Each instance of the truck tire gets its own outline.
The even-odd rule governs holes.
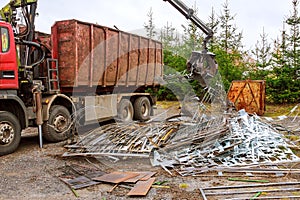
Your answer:
[[[9,112],[0,112],[0,155],[4,155],[9,154],[13,152],[18,148],[21,138],[21,128],[20,123],[16,116]]]
[[[120,120],[122,122],[129,122],[133,120],[134,112],[133,106],[130,100],[126,99],[122,99],[119,104],[118,107],[118,120]]]
[[[151,105],[149,99],[146,97],[140,97],[136,99],[134,103],[134,119],[142,121],[146,121],[150,119],[151,107]]]
[[[57,142],[65,140],[69,138],[70,137],[71,127],[71,117],[70,113],[66,107],[59,105],[55,105],[50,108],[49,118],[47,122],[44,122],[42,128],[43,132],[43,136],[47,141],[52,142]]]

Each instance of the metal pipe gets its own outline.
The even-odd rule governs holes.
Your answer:
[[[294,195],[292,196],[280,196],[264,197],[255,197],[255,200],[268,199],[299,199],[300,197],[299,195]],[[230,200],[243,200],[246,198],[229,198],[231,199],[227,199]]]
[[[300,184],[300,182],[278,182],[280,183],[276,183],[260,184],[245,185],[241,185],[225,186],[212,187],[202,188],[205,190],[210,190],[227,189],[233,189],[251,187],[262,187],[275,186],[292,185],[296,185]]]
[[[35,103],[34,101],[36,108],[35,110],[36,114],[36,124],[38,125],[39,143],[41,149],[43,147],[42,132],[43,117],[42,116],[42,92],[41,94],[42,87],[41,83],[37,83],[34,87],[33,89],[34,95],[35,99],[34,97]]]
[[[207,200],[204,190],[202,188],[198,189],[200,190],[203,200]]]
[[[204,194],[207,196],[211,196],[216,195],[214,196],[223,195],[233,195],[244,194],[248,194],[260,192],[283,192],[290,191],[288,192],[293,191],[300,191],[300,188],[283,188],[279,189],[268,189],[262,190],[264,189],[258,190],[247,191],[245,190],[241,191],[225,192],[221,192],[215,193],[211,192],[210,193],[208,192]]]
[[[39,140],[39,144],[40,148],[43,148],[43,144],[42,133],[42,125],[38,125],[38,130]]]

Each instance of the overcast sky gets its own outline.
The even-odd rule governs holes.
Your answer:
[[[186,24],[186,19],[168,3],[161,0],[88,0],[84,1],[80,0],[56,0],[52,1],[46,0],[39,0],[38,5],[38,11],[39,15],[36,21],[36,29],[42,31],[50,33],[50,28],[56,21],[66,19],[77,19],[110,27],[116,26],[120,29],[126,31],[131,31],[143,28],[144,23],[148,20],[147,14],[152,6],[154,21],[156,28],[161,28],[169,22],[180,31],[182,31],[181,24]],[[232,16],[235,14],[235,21],[239,31],[243,31],[243,42],[248,48],[253,47],[262,32],[263,27],[270,38],[276,39],[282,29],[282,23],[286,16],[288,16],[292,10],[292,0],[229,0],[229,5]],[[222,6],[226,0],[181,0],[191,7],[196,2],[198,9],[198,16],[202,21],[207,22],[213,6],[215,11],[219,15],[222,10]],[[2,4],[3,7],[6,3],[1,3]]]

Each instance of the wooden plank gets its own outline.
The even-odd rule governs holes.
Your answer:
[[[130,196],[143,196],[147,195],[148,191],[152,188],[151,187],[155,180],[155,178],[151,178],[146,181],[138,181],[135,186],[131,189],[127,195]]]
[[[138,176],[138,174],[133,172],[124,172],[116,171],[111,173],[103,175],[102,176],[93,178],[93,180],[98,181],[113,183],[115,183],[115,184],[123,182],[131,178]]]

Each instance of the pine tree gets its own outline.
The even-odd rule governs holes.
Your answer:
[[[228,0],[226,0],[226,1],[223,5],[223,13],[221,13],[220,20],[220,32],[219,39],[220,44],[224,49],[227,52],[239,52],[242,47],[243,47],[242,42],[242,32],[238,32],[238,30],[235,24],[233,23],[235,18],[235,15],[231,15]]]
[[[292,1],[293,7],[293,12],[291,16],[286,20],[287,25],[291,26],[290,27],[290,34],[288,37],[288,41],[289,49],[288,47],[287,52],[289,59],[289,63],[291,67],[292,68],[296,68],[294,69],[299,70],[300,68],[300,34],[299,30],[300,18],[298,15],[298,8],[299,2],[298,0],[294,0]]]
[[[152,7],[151,7],[147,15],[148,19],[148,23],[144,23],[144,27],[146,31],[147,35],[150,39],[153,39],[157,34],[157,32],[155,30],[155,25],[153,21],[154,21],[153,16],[153,14]]]
[[[238,30],[234,22],[234,17],[236,16],[231,15],[228,0],[226,0],[225,4],[223,4],[223,11],[220,16],[219,33],[216,38],[218,42],[214,50],[215,55],[216,53],[216,58],[219,65],[219,70],[222,76],[223,81],[226,91],[229,87],[232,80],[238,80],[242,79],[242,74],[244,70],[243,54],[241,50],[242,46],[242,32],[238,32]]]
[[[289,67],[289,73],[288,73],[291,83],[290,81],[289,101],[294,102],[298,102],[300,99],[300,81],[296,78],[298,78],[298,73],[297,73],[300,69],[300,33],[299,29],[300,23],[300,19],[298,11],[299,9],[299,0],[292,0],[292,2],[293,10],[291,14],[292,15],[287,18],[286,22],[290,29],[290,31],[287,38],[287,60]]]
[[[299,102],[300,98],[300,82],[298,79],[298,73],[297,73],[300,68],[299,62],[300,50],[300,37],[299,28],[300,20],[298,14],[298,0],[292,0],[293,8],[291,15],[287,19],[284,24],[284,28],[282,32],[282,41],[276,44],[277,49],[273,55],[273,64],[274,62],[273,76],[269,83],[269,91],[271,95],[271,100],[276,103],[294,103]],[[285,25],[287,25],[290,31],[288,33],[285,29]]]
[[[181,45],[179,54],[184,57],[187,58],[189,58],[191,54],[192,51],[201,51],[202,49],[203,34],[202,33],[194,23],[190,21],[187,21],[187,25],[182,25],[182,26],[184,29],[184,33],[182,39],[182,45]],[[196,3],[193,8],[194,12],[194,15],[197,15],[197,10]]]
[[[209,46],[209,50],[212,52],[214,52],[214,48],[217,44],[217,39],[215,35],[217,35],[214,33],[217,33],[219,24],[220,22],[218,18],[218,16],[216,16],[216,14],[213,7],[212,6],[212,11],[210,16],[209,17],[209,21],[207,25],[213,32],[214,34],[212,38],[210,40]]]
[[[286,73],[287,69],[288,69],[287,65],[286,52],[286,37],[287,37],[285,28],[285,24],[283,24],[283,29],[281,32],[281,37],[274,41],[274,52],[272,56],[272,63],[273,67],[272,74],[271,78],[267,81],[267,91],[268,97],[269,95],[268,101],[272,103],[287,103],[287,97],[289,93],[287,86],[288,82],[288,77]]]
[[[255,57],[255,63],[256,63],[254,67],[250,73],[251,74],[250,77],[252,79],[265,80],[271,69],[271,60],[272,58],[271,45],[268,41],[268,36],[265,32],[263,27],[263,31],[260,35],[260,41],[257,41],[256,45],[255,43],[255,49],[251,51],[252,53]]]
[[[173,51],[175,46],[176,46],[178,41],[178,37],[176,33],[176,29],[170,24],[167,21],[167,23],[161,30],[160,35],[159,37],[163,45],[164,49],[164,50],[168,50]]]

